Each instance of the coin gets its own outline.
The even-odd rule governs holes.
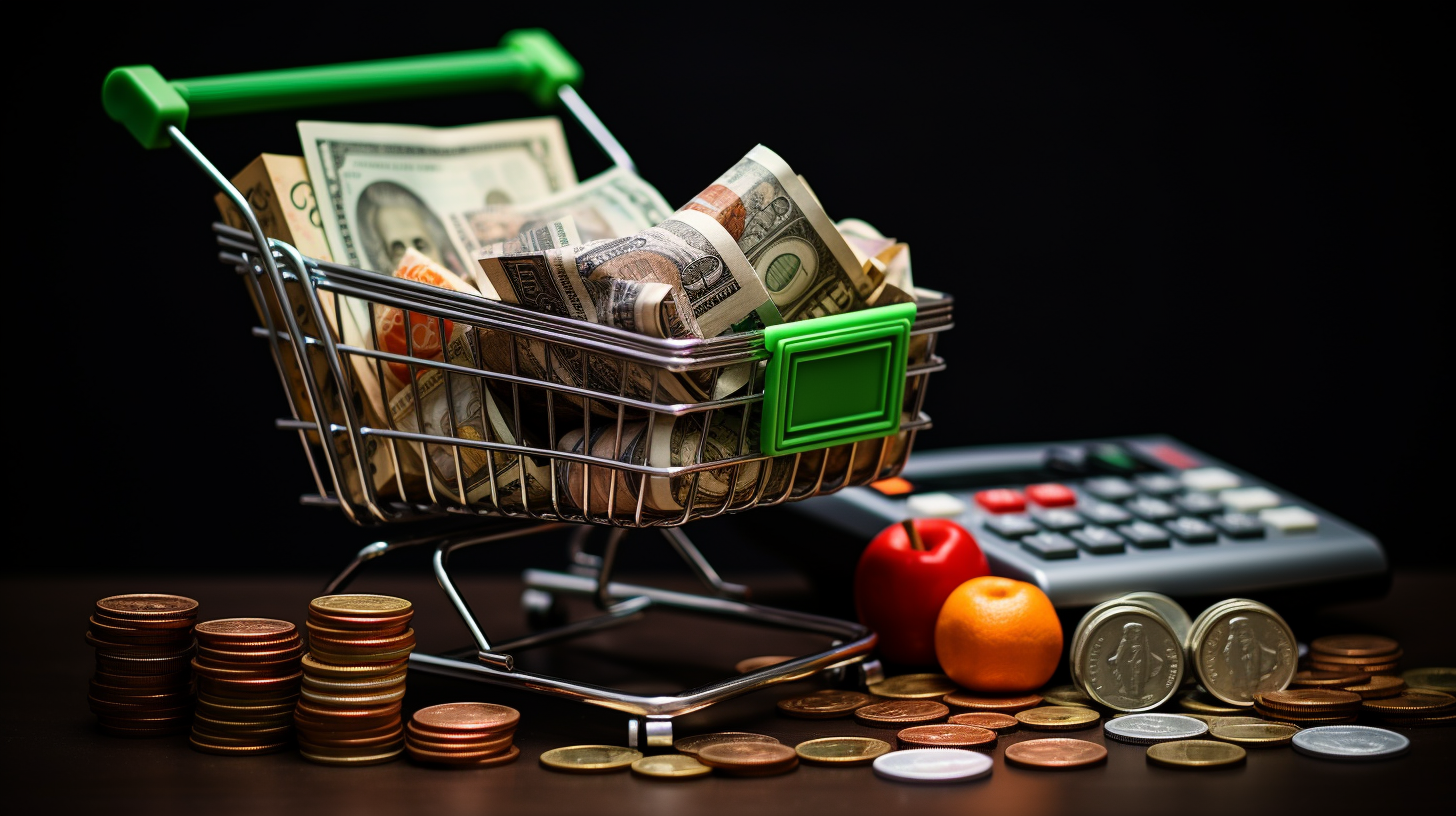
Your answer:
[[[139,633],[144,632],[155,632],[159,634],[189,632],[195,624],[195,617],[191,615],[177,618],[135,619],[118,617],[103,613],[98,608],[89,619],[94,622],[109,626],[129,629]]]
[[[340,653],[323,650],[310,646],[309,653],[317,662],[330,663],[337,666],[348,666],[358,664],[375,664],[395,661],[406,659],[414,649],[413,644],[406,647],[387,651],[364,653]]]
[[[1297,725],[1282,723],[1217,723],[1210,726],[1210,735],[1219,740],[1254,747],[1270,747],[1288,744],[1294,735],[1301,730]]]
[[[1160,616],[1143,607],[1123,604],[1106,609],[1088,624],[1079,651],[1073,658],[1083,691],[1098,703],[1122,711],[1145,711],[1162,705],[1177,692],[1182,683],[1185,671],[1183,646],[1177,634]]]
[[[520,712],[507,706],[485,703],[463,702],[436,705],[421,709],[413,715],[412,722],[418,726],[431,731],[497,731],[515,727],[520,721]]]
[[[1188,712],[1216,715],[1241,715],[1247,713],[1248,709],[1242,706],[1233,706],[1200,691],[1195,690],[1184,692],[1177,697],[1178,706]]]
[[[1019,742],[1007,747],[1003,756],[1009,762],[1020,766],[1048,769],[1071,769],[1091,766],[1104,762],[1107,757],[1107,749],[1101,745],[1083,740],[1063,738],[1048,738]]]
[[[701,748],[695,757],[703,764],[733,773],[745,773],[786,771],[797,765],[797,754],[794,748],[777,743],[745,742],[715,744]]]
[[[1365,700],[1362,704],[1362,709],[1367,712],[1379,714],[1412,714],[1434,712],[1456,704],[1456,696],[1445,692],[1416,688],[1411,688],[1389,698]]]
[[[195,616],[199,603],[192,599],[177,595],[150,593],[140,593],[110,596],[99,600],[95,604],[97,612],[114,618],[144,620],[173,619]]]
[[[977,711],[952,715],[946,721],[951,724],[958,724],[969,725],[988,729],[999,734],[1011,733],[1017,729],[1020,723],[1014,716],[1002,713],[983,711]]]
[[[1368,680],[1370,676],[1359,672],[1337,671],[1324,671],[1304,670],[1296,673],[1290,684],[1290,688],[1333,688],[1342,689],[1347,686],[1362,683]]]
[[[892,751],[892,746],[886,741],[871,738],[851,736],[812,739],[798,744],[795,749],[797,754],[802,761],[813,764],[836,765],[860,765],[872,762],[878,757]]]
[[[1025,727],[1037,730],[1058,731],[1083,729],[1096,724],[1100,718],[1100,714],[1088,708],[1073,706],[1044,706],[1019,712],[1014,716]]]
[[[929,700],[891,700],[861,707],[854,711],[854,718],[862,724],[874,727],[903,727],[908,725],[927,724],[944,720],[949,714],[949,709],[945,704]]]
[[[580,745],[552,749],[545,752],[540,756],[539,761],[543,766],[556,770],[579,773],[594,773],[624,770],[633,762],[644,757],[641,752],[633,749],[607,745]]]
[[[1168,767],[1187,768],[1202,768],[1225,767],[1244,762],[1246,755],[1245,749],[1237,745],[1207,740],[1190,739],[1149,745],[1146,756],[1150,762]]]
[[[339,665],[324,663],[306,653],[301,660],[302,667],[310,676],[340,678],[358,678],[384,676],[398,673],[405,670],[408,660],[404,659],[372,663],[360,661]]]
[[[680,754],[649,756],[633,761],[630,766],[632,772],[647,777],[677,780],[700,778],[711,774],[711,767],[703,764],[693,757]]]
[[[405,618],[394,624],[373,626],[360,626],[356,625],[351,628],[339,628],[322,625],[311,617],[305,623],[310,636],[319,635],[335,638],[346,639],[363,635],[370,635],[382,637],[400,634],[409,628],[408,619]]]
[[[231,746],[217,744],[195,736],[188,739],[192,748],[201,752],[225,755],[250,755],[271,753],[285,749],[292,744],[288,741],[281,741],[269,744],[255,745]]]
[[[513,743],[514,731],[506,732],[498,736],[490,736],[469,741],[451,741],[441,742],[419,738],[419,731],[405,730],[410,747],[441,753],[468,754],[487,754],[498,753],[509,747]]]
[[[1287,688],[1296,670],[1297,657],[1294,636],[1287,623],[1273,610],[1263,604],[1245,599],[1231,599],[1208,609],[1195,620],[1189,642],[1189,653],[1199,682],[1210,694],[1226,703],[1242,706],[1251,705],[1253,693]]]
[[[310,603],[310,612],[333,616],[375,618],[396,616],[412,611],[412,604],[407,600],[391,596],[368,594],[336,594],[313,599]]]
[[[1344,708],[1359,705],[1362,698],[1358,694],[1347,691],[1324,689],[1294,689],[1285,691],[1259,692],[1253,695],[1253,701],[1264,707],[1283,711],[1302,712],[1312,712]]]
[[[1401,675],[1409,687],[1414,688],[1434,690],[1450,693],[1456,693],[1456,668],[1442,667],[1420,668],[1408,670]]]
[[[1291,737],[1294,749],[1307,755],[1323,758],[1345,760],[1374,760],[1400,756],[1409,750],[1410,740],[1402,735],[1385,729],[1354,725],[1341,725],[1305,729]]]
[[[822,690],[805,696],[789,698],[778,701],[777,706],[783,714],[804,719],[826,719],[850,716],[856,708],[876,702],[879,698],[856,691]]]
[[[991,757],[981,753],[945,748],[919,748],[892,752],[880,756],[873,761],[873,771],[879,776],[896,781],[923,783],[965,782],[987,777],[992,773],[993,763]]]
[[[1424,716],[1406,716],[1394,717],[1388,716],[1375,718],[1380,723],[1396,727],[1434,727],[1456,725],[1456,711],[1447,710]]]
[[[432,749],[410,740],[407,745],[411,757],[421,761],[443,763],[470,762],[498,756],[511,750],[514,746],[510,745],[509,741],[471,751],[453,750],[440,751]]]
[[[198,623],[194,630],[200,639],[206,639],[242,642],[269,641],[281,640],[297,632],[296,626],[290,622],[276,619],[256,618],[226,618],[206,621]]]
[[[1180,645],[1185,643],[1193,622],[1185,609],[1170,597],[1150,591],[1138,591],[1123,595],[1117,600],[1124,603],[1135,602],[1144,604],[1154,609],[1174,631]]]
[[[1063,685],[1048,688],[1041,691],[1040,694],[1048,704],[1060,706],[1076,706],[1092,708],[1098,704],[1084,692],[1071,685]]]
[[[961,708],[985,712],[997,712],[1009,715],[1043,704],[1044,699],[1041,695],[1031,694],[1008,697],[990,697],[977,695],[964,691],[955,691],[943,697],[941,701],[954,708]]]
[[[403,683],[407,676],[404,671],[396,674],[379,677],[369,677],[357,679],[342,679],[319,677],[306,673],[302,679],[302,688],[312,688],[319,691],[341,693],[357,693],[390,688]]]
[[[459,769],[489,767],[508,764],[516,760],[520,754],[520,749],[515,746],[511,746],[505,750],[476,758],[467,758],[445,759],[431,758],[411,745],[407,744],[406,749],[414,760],[444,767]]]
[[[674,742],[673,747],[678,752],[692,756],[696,756],[699,751],[706,747],[717,744],[741,742],[770,743],[776,743],[780,741],[773,737],[760,734],[745,732],[719,732],[680,738]]]
[[[1317,638],[1310,643],[1310,651],[1328,655],[1357,657],[1383,655],[1395,652],[1399,649],[1399,643],[1389,638],[1373,635],[1360,635],[1336,635]]]
[[[363,706],[345,709],[332,707],[321,708],[301,698],[297,705],[297,712],[306,716],[327,721],[335,719],[358,719],[363,720],[389,716],[398,714],[401,708],[401,703],[397,702],[376,706]]]
[[[919,673],[890,677],[881,682],[869,684],[868,691],[876,696],[894,699],[925,699],[940,698],[947,694],[957,690],[957,685],[944,675],[935,673]]]
[[[1365,683],[1343,687],[1345,691],[1357,694],[1364,699],[1379,699],[1394,696],[1406,690],[1407,686],[1406,682],[1398,677],[1387,675],[1371,676]]]
[[[938,724],[914,726],[901,730],[896,735],[901,749],[912,748],[990,748],[995,746],[997,741],[997,732],[976,726],[960,724]]]
[[[314,634],[310,636],[309,643],[310,651],[321,651],[340,654],[371,654],[391,651],[416,645],[415,631],[410,628],[401,633],[389,636],[376,636],[371,632],[361,632],[362,637],[350,638],[335,638]]]
[[[1109,720],[1103,726],[1105,734],[1112,739],[1131,744],[1150,744],[1158,742],[1196,738],[1206,734],[1209,728],[1207,724],[1197,719],[1176,714],[1139,713]]]
[[[1310,669],[1321,671],[1347,671],[1358,672],[1365,675],[1394,672],[1397,668],[1399,663],[1393,661],[1385,663],[1352,665],[1318,660],[1312,660],[1307,664]]]
[[[394,702],[402,700],[405,694],[405,689],[401,687],[397,690],[363,694],[339,695],[319,692],[312,689],[302,689],[301,698],[315,704],[347,707],[360,706],[371,706]]]
[[[300,749],[299,754],[304,758],[318,764],[355,767],[386,763],[393,760],[406,750],[402,744],[400,747],[383,753],[359,755],[334,755],[317,752],[311,752]]]

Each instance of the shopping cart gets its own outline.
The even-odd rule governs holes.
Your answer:
[[[935,352],[937,334],[952,327],[951,298],[920,290],[916,301],[700,340],[655,339],[305,257],[292,246],[267,237],[241,194],[183,134],[188,119],[321,104],[500,89],[527,91],[543,106],[560,101],[617,166],[633,169],[631,158],[574,90],[582,71],[544,30],[508,33],[498,49],[167,82],[150,66],[119,67],[105,79],[105,108],[148,149],[175,144],[217,184],[246,220],[247,231],[214,224],[222,260],[243,277],[263,325],[256,328],[279,369],[291,415],[275,424],[299,436],[318,492],[303,503],[338,508],[356,525],[382,525],[426,519],[459,521],[447,530],[380,541],[363,548],[324,591],[340,592],[364,563],[402,547],[432,545],[436,578],[475,641],[469,648],[441,655],[412,654],[412,668],[571,698],[628,714],[628,744],[670,745],[673,718],[737,695],[823,671],[847,686],[875,680],[874,633],[855,623],[752,604],[746,588],[724,581],[680,529],[685,522],[811,497],[894,476],[904,466],[918,431],[930,426],[922,407],[929,375],[945,367]],[[828,649],[674,695],[646,696],[521,670],[511,655],[634,620],[651,607],[670,608],[813,633],[832,639]],[[526,570],[523,600],[539,630],[510,642],[492,642],[449,572],[449,559],[464,548],[572,527],[569,571]],[[632,528],[657,528],[706,589],[695,594],[611,581],[619,545]],[[453,339],[454,354],[381,351],[374,317],[380,309],[399,309]],[[408,369],[408,411],[389,421],[373,396],[388,365]],[[601,614],[556,626],[562,593],[593,597]],[[342,330],[349,311],[363,308],[368,336]],[[589,537],[601,526],[609,529],[599,554],[589,551]]]

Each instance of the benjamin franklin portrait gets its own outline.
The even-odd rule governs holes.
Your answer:
[[[461,276],[468,275],[464,265],[453,248],[442,222],[417,195],[402,185],[387,181],[377,181],[364,188],[360,194],[356,210],[358,223],[354,225],[359,244],[370,269],[386,274],[393,272],[408,249],[414,249]]]

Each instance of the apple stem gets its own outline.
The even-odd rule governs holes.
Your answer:
[[[907,519],[902,521],[902,525],[906,531],[912,548],[917,551],[925,551],[926,548],[918,532],[912,519]]]

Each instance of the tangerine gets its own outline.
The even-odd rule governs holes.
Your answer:
[[[1044,592],[1034,584],[1001,577],[987,576],[970,579],[953,590],[942,606],[935,627],[935,651],[943,672],[963,688],[984,692],[1024,692],[1044,686],[1058,666],[1063,643],[1062,627],[1052,604]]]

